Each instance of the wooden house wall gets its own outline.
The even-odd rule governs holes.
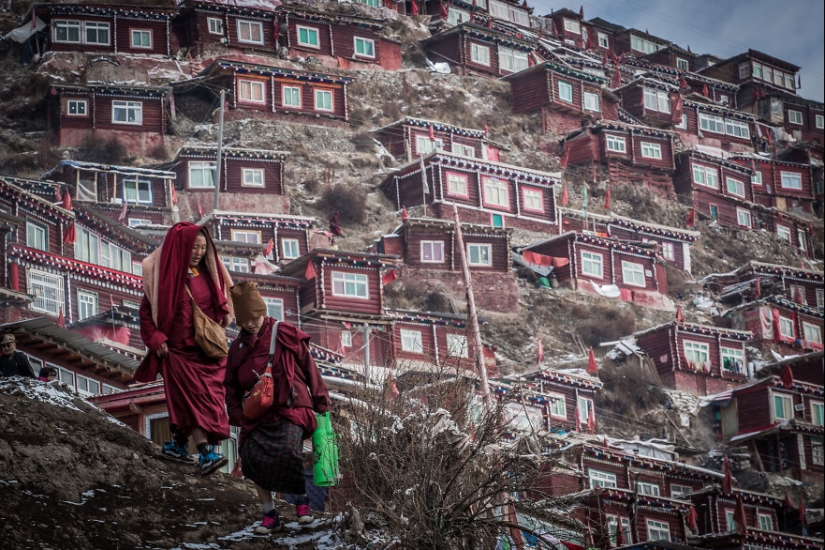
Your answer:
[[[637,336],[636,340],[639,348],[653,360],[660,375],[670,372],[675,369],[676,358],[673,356],[674,352],[681,353],[674,340],[673,332],[674,330],[672,326],[667,326],[655,331],[650,332]]]
[[[274,287],[260,283],[258,285],[260,295],[264,298],[282,299],[284,316],[285,321],[298,325],[300,321],[298,307],[299,306],[297,289],[291,288],[284,288]]]
[[[99,52],[111,52],[115,51],[115,26],[114,17],[110,15],[72,14],[51,15],[51,31],[50,50],[58,52],[88,52],[92,53]],[[72,43],[59,42],[54,39],[55,35],[54,24],[57,21],[72,21],[102,23],[108,23],[109,27],[109,44],[92,44],[76,42]]]
[[[413,131],[408,127],[393,127],[381,131],[377,133],[377,138],[394,158],[406,158],[411,161],[412,156],[408,156],[408,144],[415,144],[414,137],[410,137]],[[410,150],[415,145],[409,145]]]
[[[574,78],[564,75],[557,74],[551,70],[547,70],[549,91],[548,98],[548,105],[552,108],[559,108],[579,113],[583,112],[583,82]],[[562,101],[559,96],[559,82],[564,82],[570,85],[572,89],[572,102]],[[592,89],[588,86],[588,91],[592,91],[601,95],[598,89]]]
[[[772,407],[770,391],[766,385],[750,392],[736,395],[736,404],[738,415],[738,433],[744,433],[760,428],[764,428],[771,424],[771,413]]]
[[[309,240],[307,232],[305,229],[284,228],[277,228],[277,239],[275,255],[276,261],[281,261],[283,254],[283,242],[287,239],[294,239],[298,241],[299,249],[298,251],[299,257],[309,252]],[[263,241],[268,243],[268,238]]]
[[[643,103],[644,93],[644,88],[641,86],[635,86],[624,89],[619,93],[621,100],[621,104],[623,108],[636,117],[644,117],[646,110]]]
[[[624,489],[631,489],[627,474],[627,470],[624,465],[611,462],[603,461],[585,455],[582,459],[583,468],[585,472],[584,488],[589,488],[589,476],[591,470],[612,474],[616,476],[616,480],[617,488]]]
[[[138,19],[123,17],[117,17],[116,33],[117,49],[118,53],[169,55],[167,28],[167,22],[163,20],[154,20]],[[131,30],[151,31],[151,47],[147,48],[137,47],[132,47]]]
[[[621,269],[619,268],[618,276],[615,271],[616,265],[612,260],[610,250],[597,246],[573,241],[573,248],[575,255],[574,259],[571,259],[571,264],[575,264],[576,272],[576,278],[580,280],[586,279],[591,280],[601,285],[617,283],[621,286],[621,282],[615,279],[621,276]],[[582,252],[587,252],[601,255],[602,259],[602,278],[598,278],[582,273]]]
[[[180,23],[186,34],[185,43],[189,46],[200,44],[220,42],[226,36],[227,20],[227,16],[222,13],[196,9],[190,14],[182,17]],[[218,34],[209,32],[208,18],[220,19],[223,23],[224,30],[223,34]]]
[[[275,51],[277,46],[273,37],[273,17],[263,17],[259,15],[255,15],[235,14],[227,12],[224,19],[224,32],[229,46],[248,49],[256,49],[270,51]],[[247,42],[242,42],[239,40],[238,25],[238,21],[247,21],[257,23],[261,23],[263,43],[259,44]],[[203,22],[205,27],[202,33],[198,35],[208,35],[208,27],[205,18]]]
[[[70,274],[64,287],[64,295],[69,309],[64,308],[64,316],[66,325],[80,320],[78,314],[78,291],[85,291],[97,295],[98,307],[97,313],[109,310],[114,305],[121,305],[124,300],[140,304],[143,293],[139,291],[130,291],[116,286],[109,282],[89,277],[81,277],[75,274]]]
[[[299,301],[301,308],[301,314],[305,313],[314,309],[323,309],[322,302],[325,290],[321,286],[323,281],[317,274],[314,278],[309,280],[302,285],[299,294]],[[310,258],[309,262],[313,263],[316,274],[320,272],[320,266],[319,262],[314,262]]]
[[[460,34],[459,46],[461,50],[460,54],[464,65],[472,71],[482,73],[498,76],[502,75],[499,65],[498,44],[494,42],[490,42],[472,38],[470,35]],[[474,44],[487,48],[489,52],[489,65],[485,65],[473,61],[471,55],[471,49]]]
[[[434,54],[433,58],[440,60],[447,60],[460,66],[464,63],[465,57],[460,45],[461,43],[457,34],[455,34],[433,43],[427,44],[426,49]]]
[[[438,352],[443,353],[444,349],[437,350],[436,336],[433,325],[420,324],[399,321],[394,324],[393,328],[394,354],[397,361],[409,360],[416,361],[433,360]],[[422,352],[402,351],[401,329],[420,332],[421,336]]]
[[[717,213],[717,219],[720,224],[729,227],[739,227],[737,215],[737,203],[733,202],[725,196],[714,192],[706,187],[697,186],[694,188],[693,203],[697,212],[710,218],[711,217],[711,208],[715,206]]]
[[[523,75],[514,76],[510,80],[512,104],[513,111],[517,113],[536,111],[548,105],[551,99],[549,88],[550,82],[549,72],[546,70],[535,70]]]
[[[358,60],[359,62],[378,63],[383,48],[384,42],[374,30],[365,28],[360,28],[353,25],[330,25],[329,28],[332,35],[332,46],[334,55],[345,58]],[[374,43],[374,57],[368,57],[361,55],[356,55],[354,38],[356,37],[372,40]]]
[[[346,102],[346,90],[342,84],[332,83],[318,83],[308,84],[296,79],[272,77],[271,84],[274,89],[270,93],[270,86],[266,86],[267,94],[266,104],[271,105],[272,111],[276,112],[331,116],[333,117],[347,119]],[[300,87],[301,106],[299,109],[283,105],[283,86]],[[315,109],[315,100],[314,95],[316,90],[327,90],[332,92],[332,111],[320,111]]]
[[[601,162],[606,162],[612,159],[618,160],[623,162],[627,162],[631,161],[632,147],[632,137],[630,133],[624,132],[603,130],[597,137],[598,156]],[[608,135],[623,138],[625,141],[625,152],[613,151],[608,150],[607,145]]]
[[[813,199],[812,174],[809,166],[790,165],[780,163],[753,161],[749,159],[734,159],[738,163],[750,167],[754,165],[762,175],[762,185],[753,185],[754,192],[758,200],[758,195],[778,196],[788,198]],[[781,187],[781,175],[782,171],[800,174],[802,186],[802,190],[794,190]]]
[[[57,123],[58,128],[62,131],[67,130],[86,130],[93,128],[93,118],[96,108],[94,100],[91,94],[85,91],[77,91],[61,90],[57,114],[58,118]],[[68,113],[68,100],[82,100],[86,101],[87,114],[84,116],[70,116]],[[108,116],[111,120],[111,111]]]
[[[31,223],[46,230],[46,252],[58,255],[68,255],[66,249],[70,249],[73,256],[73,245],[63,243],[64,231],[68,228],[68,221],[54,216],[53,212],[46,210],[34,209],[27,205],[22,205],[16,201],[20,199],[9,200],[0,198],[0,207],[15,216],[26,219],[26,223]],[[16,235],[16,243],[22,246],[27,246],[27,235],[26,224],[22,224],[12,235]]]
[[[330,25],[325,23],[307,21],[299,16],[289,15],[287,19],[289,24],[288,29],[288,43],[290,49],[300,50],[317,55],[338,55],[333,48],[333,39],[331,35]],[[314,47],[300,44],[298,38],[298,26],[317,30],[319,43],[318,47]]]
[[[379,315],[383,313],[382,292],[378,268],[359,268],[329,263],[322,264],[323,273],[317,270],[317,277],[321,277],[323,281],[322,296],[323,304],[316,304],[317,309],[332,310],[356,314],[372,314]],[[368,297],[364,299],[345,296],[335,296],[332,291],[333,285],[333,272],[354,273],[367,275],[367,291]]]
[[[407,231],[404,243],[404,263],[413,267],[419,267],[427,269],[452,270],[460,269],[460,260],[455,256],[454,245],[454,236],[453,232],[440,228],[430,228],[416,227]],[[443,262],[422,262],[421,245],[422,241],[440,241],[444,243],[444,258]]]
[[[242,192],[246,194],[265,194],[270,195],[274,194],[283,195],[282,176],[283,165],[281,161],[268,159],[251,159],[227,156],[224,165],[225,182],[222,186],[229,192]],[[243,169],[264,169],[264,187],[243,186]]]
[[[474,158],[483,158],[483,142],[481,139],[464,136],[460,136],[450,133],[445,141],[446,150],[452,152],[457,149],[456,145],[461,145],[468,148],[472,148],[474,152]]]
[[[456,367],[461,367],[471,369],[475,369],[474,357],[476,347],[471,334],[469,330],[452,326],[436,325],[436,336],[435,340],[438,352],[437,360],[439,364]],[[467,343],[467,357],[460,357],[448,355],[450,351],[447,340],[448,335],[465,336]]]
[[[589,163],[597,158],[597,152],[598,143],[601,138],[600,135],[594,135],[584,131],[582,134],[564,143],[564,154],[566,154],[570,165],[576,165]]]
[[[641,135],[632,135],[628,147],[629,148],[632,143],[635,166],[648,166],[661,169],[670,170],[674,169],[674,165],[672,145],[672,140],[655,136]],[[642,157],[642,143],[659,143],[661,151],[661,159],[653,159]]]
[[[670,512],[658,507],[639,506],[637,509],[637,525],[640,541],[648,541],[648,534],[647,519],[668,524],[671,540],[685,541],[685,534],[681,515],[675,512]]]
[[[151,132],[161,134],[165,133],[163,110],[163,103],[161,98],[136,98],[97,94],[93,99],[95,105],[92,110],[94,118],[94,125],[96,129],[106,129],[138,133]],[[141,125],[131,124],[118,124],[112,122],[112,102],[121,100],[141,102],[142,106],[142,121]]]
[[[558,427],[573,429],[576,425],[577,403],[577,394],[574,388],[564,384],[554,383],[544,381],[544,387],[545,393],[552,395],[554,394],[563,396],[565,400],[565,416],[563,417],[552,415],[549,404],[546,408],[546,414],[548,429]],[[592,395],[586,396],[592,398]]]
[[[811,473],[814,475],[809,480],[815,483],[821,483],[823,473],[825,472],[825,466],[822,464],[816,464],[813,459],[812,436],[808,434],[802,434],[802,448],[805,460],[806,471]],[[822,443],[822,438],[819,436],[819,442]],[[808,475],[803,477],[808,478]]]
[[[476,234],[469,231],[464,233],[465,249],[471,245],[490,245],[491,253],[491,266],[470,266],[470,270],[476,272],[496,272],[505,273],[509,272],[509,264],[510,252],[507,247],[507,239],[502,238],[492,235]],[[456,258],[458,266],[460,266],[460,258]],[[464,254],[469,254],[466,250]]]
[[[684,242],[682,241],[665,237],[651,235],[641,232],[634,231],[623,227],[610,225],[609,230],[610,236],[616,239],[626,241],[636,241],[655,242],[659,244],[659,255],[664,244],[668,244],[672,246],[673,254],[673,259],[666,259],[666,261],[675,265],[681,269],[685,270],[687,266]]]

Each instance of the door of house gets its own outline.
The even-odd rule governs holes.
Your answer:
[[[710,213],[711,217],[714,221],[718,219],[718,207],[715,205],[710,205]]]

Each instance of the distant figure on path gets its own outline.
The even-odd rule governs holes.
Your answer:
[[[340,215],[339,211],[335,211],[331,218],[329,220],[329,229],[332,234],[337,237],[343,237],[339,220],[339,215]]]
[[[19,376],[35,378],[34,372],[30,364],[27,355],[16,350],[16,338],[11,332],[3,335],[0,341],[0,377]]]

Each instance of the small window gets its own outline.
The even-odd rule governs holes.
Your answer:
[[[93,316],[98,313],[98,294],[96,293],[78,289],[77,294],[78,314],[78,320],[82,320]]]
[[[577,399],[578,419],[581,424],[586,424],[589,420],[591,416],[595,414],[594,405],[594,401],[590,399],[579,396]]]
[[[457,334],[446,334],[447,353],[450,357],[469,358],[469,353],[467,337],[465,335]]]
[[[661,144],[656,143],[641,142],[641,153],[644,158],[658,159],[662,159]]]
[[[807,247],[806,243],[807,239],[807,233],[802,229],[798,229],[797,234],[798,246],[801,251],[807,252]]]
[[[67,105],[67,115],[72,116],[85,117],[87,114],[87,100],[68,100]]]
[[[220,258],[225,267],[231,272],[250,273],[249,262],[247,258],[239,257],[229,257],[221,256]]]
[[[610,151],[622,153],[626,153],[626,141],[624,137],[622,137],[611,135],[607,135],[606,138],[607,150]]]
[[[298,44],[303,46],[307,46],[320,49],[319,32],[317,28],[297,26]]]
[[[260,169],[242,168],[242,186],[247,187],[257,187],[261,188],[265,186],[264,175],[264,170]]]
[[[645,109],[669,114],[671,111],[669,94],[666,91],[649,88],[644,88],[644,105]]]
[[[750,129],[748,124],[744,122],[730,119],[725,119],[725,128],[726,134],[732,136],[744,139],[750,139]]]
[[[763,183],[762,174],[759,170],[754,170],[751,176],[751,181],[752,185],[762,185]]]
[[[241,102],[262,103],[266,103],[265,94],[265,82],[254,80],[238,79],[238,100]]]
[[[483,186],[484,200],[485,205],[503,208],[509,208],[509,199],[508,182],[497,178],[489,177],[482,177]]]
[[[721,364],[724,371],[735,373],[745,374],[744,350],[726,347],[721,347],[720,352]]]
[[[622,261],[622,270],[624,283],[630,285],[645,288],[645,281],[644,266],[641,264],[630,262]]]
[[[741,197],[745,197],[745,187],[744,183],[738,180],[726,176],[726,185],[728,193]]]
[[[816,302],[817,308],[825,308],[825,289],[816,289]]]
[[[598,41],[599,47],[606,49],[609,49],[609,38],[607,34],[601,32],[597,32]]]
[[[342,347],[352,347],[352,332],[350,331],[345,331],[347,330],[341,332],[341,339]]]
[[[230,232],[230,236],[232,241],[251,244],[261,244],[261,231],[251,231],[247,230],[231,229]]]
[[[675,261],[675,251],[674,244],[669,242],[660,242],[660,250],[663,258],[670,261]]]
[[[84,24],[85,38],[85,43],[89,44],[104,45],[110,45],[110,27],[109,23],[85,22]]]
[[[416,353],[423,353],[423,348],[422,335],[421,331],[405,329],[400,329],[401,346],[401,350],[405,352]]]
[[[714,133],[725,134],[725,129],[724,118],[719,116],[711,115],[704,113],[699,113],[699,123],[701,130]]]
[[[823,439],[811,438],[811,453],[812,463],[816,465],[823,465],[825,461],[823,457]]]
[[[758,526],[760,530],[769,531],[773,531],[773,524],[771,515],[761,514],[757,514],[757,518]]]
[[[696,368],[709,364],[709,348],[708,344],[700,343],[699,342],[685,341],[683,344],[685,358],[688,363]]]
[[[577,34],[581,34],[581,26],[579,21],[572,19],[567,18],[563,18],[564,29],[571,33]]]
[[[823,344],[821,328],[817,325],[802,321],[802,330],[804,339],[809,345],[813,343],[820,346]]]
[[[676,60],[676,68],[680,70],[687,71],[689,71],[690,67],[689,62],[688,60],[683,58],[677,57]]]
[[[802,190],[802,178],[800,173],[792,172],[781,171],[781,187],[785,189]]]
[[[131,177],[123,180],[123,200],[131,204],[139,203],[144,204],[153,204],[152,184],[151,180],[143,178]]]
[[[544,212],[544,202],[543,191],[539,189],[523,188],[523,206],[524,210],[534,212]]]
[[[424,155],[439,149],[443,149],[444,144],[442,138],[437,138],[433,141],[429,136],[421,135],[416,135],[416,150],[419,155]]]
[[[444,263],[444,241],[421,241],[421,261],[424,263]]]
[[[77,391],[82,395],[99,395],[101,387],[100,382],[79,374],[77,376]]]
[[[802,112],[797,111],[793,110],[788,110],[788,119],[791,124],[802,125],[803,123],[803,117]]]
[[[529,68],[528,53],[499,45],[498,56],[499,54],[499,66],[500,70],[505,70],[511,72],[517,72]]]
[[[757,78],[762,79],[762,67],[761,63],[753,62],[753,70],[752,72],[753,76]]]
[[[142,102],[128,101],[116,101],[118,100],[112,102],[112,123],[117,124],[142,125]]]
[[[582,274],[598,278],[603,278],[603,258],[601,254],[592,252],[582,251],[581,254],[581,259],[582,263],[581,268]]]
[[[814,425],[821,426],[825,425],[825,405],[821,402],[815,402],[811,401],[811,421]]]
[[[282,86],[282,104],[284,107],[301,108],[301,88],[296,86]]]
[[[654,541],[670,541],[669,523],[657,521],[650,519],[646,519],[647,527],[647,540]]]
[[[216,162],[189,161],[189,189],[210,189],[215,187],[214,180],[216,166]]]
[[[789,420],[794,418],[793,400],[791,396],[778,394],[774,393],[773,398],[773,412],[774,420]]]
[[[149,30],[131,29],[131,46],[134,48],[148,49],[152,48],[152,32]]]
[[[747,228],[752,228],[752,224],[751,213],[745,209],[737,208],[737,222],[739,226]]]
[[[660,489],[659,485],[652,483],[640,481],[636,483],[636,489],[639,494],[645,495],[656,496],[660,496]]]
[[[815,126],[817,129],[821,129],[825,128],[825,115],[816,114],[815,117]]]
[[[589,486],[592,490],[598,487],[609,488],[617,488],[617,479],[615,474],[592,469],[588,469]]]
[[[671,484],[670,489],[670,494],[671,498],[680,498],[685,495],[689,494],[693,492],[693,488],[690,486],[681,485],[677,484]]]
[[[552,394],[549,396],[550,402],[550,414],[552,417],[566,419],[567,417],[566,400],[565,396],[556,394]]]
[[[46,227],[27,220],[26,223],[26,246],[41,250],[48,250],[48,232]]]
[[[277,298],[268,297],[264,297],[263,299],[267,309],[267,316],[268,316],[277,320],[282,321],[285,319],[284,314],[284,304],[283,299]]]
[[[375,57],[375,44],[374,40],[358,37],[354,37],[354,42],[355,54],[358,56],[373,58]]]
[[[681,119],[679,123],[674,126],[675,128],[684,130],[688,130],[689,128],[688,116],[685,112],[681,115]]]
[[[263,27],[261,22],[242,20],[238,20],[237,24],[238,42],[243,43],[260,44],[264,44]]]
[[[569,83],[562,81],[558,81],[558,89],[559,99],[569,103],[573,103],[573,86]]]
[[[776,229],[777,236],[782,240],[788,242],[786,243],[791,243],[791,233],[790,229],[784,226],[778,225]]]
[[[362,274],[339,272],[332,272],[332,291],[333,295],[365,299],[369,299],[368,288],[368,275]]]
[[[468,260],[470,266],[475,266],[488,267],[492,265],[492,246],[489,244],[474,244],[467,244]]]
[[[315,90],[315,109],[321,111],[333,111],[332,91],[328,90]]]
[[[792,319],[780,316],[779,321],[779,330],[781,337],[787,339],[791,340],[795,340],[796,335],[795,331],[794,322]]]
[[[599,94],[588,92],[584,92],[583,96],[584,98],[584,109],[589,111],[600,112]]]
[[[490,64],[490,51],[489,47],[474,43],[471,43],[471,60],[475,63],[487,66],[491,65]]]
[[[463,197],[468,197],[468,176],[464,174],[460,174],[452,172],[446,172],[447,180],[447,194],[449,195]]]
[[[63,278],[32,269],[26,269],[28,293],[36,297],[29,307],[33,310],[57,316],[64,303],[63,284]]]
[[[54,34],[54,42],[71,43],[81,43],[81,23],[78,21],[67,21],[57,20],[53,22]]]
[[[796,89],[794,80],[794,76],[790,74],[785,74],[784,84],[787,89],[794,90]]]
[[[282,239],[281,243],[282,247],[282,255],[284,259],[294,259],[300,257],[300,248],[298,239]]]
[[[223,22],[221,19],[213,17],[208,17],[207,19],[208,29],[209,34],[224,35]]]

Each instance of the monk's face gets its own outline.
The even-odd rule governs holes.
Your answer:
[[[207,248],[206,239],[201,233],[196,238],[192,249],[190,258],[189,267],[198,267],[201,261],[206,253]]]
[[[242,327],[248,332],[253,335],[257,335],[261,328],[263,324],[265,319],[264,315],[248,320],[242,323]]]

